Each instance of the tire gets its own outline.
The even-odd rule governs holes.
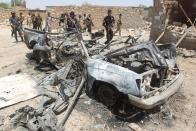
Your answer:
[[[108,84],[102,84],[98,86],[97,91],[97,96],[98,100],[106,106],[108,107],[112,107],[115,106],[118,101],[119,95],[118,91],[112,86]]]

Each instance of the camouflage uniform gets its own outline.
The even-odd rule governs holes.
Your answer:
[[[89,33],[92,33],[92,26],[94,26],[93,22],[92,21],[91,16],[88,16],[86,20],[86,26]]]
[[[121,36],[121,30],[122,22],[121,17],[122,15],[120,13],[119,18],[117,22],[117,29],[114,34],[117,34],[115,33],[119,32],[119,36]]]
[[[106,44],[110,42],[113,38],[113,27],[115,23],[115,20],[113,16],[111,15],[109,15],[105,17],[103,21],[103,26],[105,27],[107,35],[107,41],[105,42]],[[111,10],[109,10],[108,13],[111,13]]]
[[[36,25],[36,29],[38,30],[42,30],[42,21],[43,21],[41,16],[38,14],[39,15],[35,17]]]
[[[22,13],[20,13],[19,20],[21,25],[21,29],[23,29],[23,23],[25,18],[24,17]]]
[[[67,31],[73,31],[79,29],[79,23],[75,16],[74,12],[72,12],[71,11],[70,16],[67,20]]]
[[[83,31],[86,32],[87,28],[87,18],[86,14],[84,14],[83,19]]]
[[[79,24],[79,28],[82,33],[83,31],[83,20],[81,15],[79,15],[78,22]]]
[[[36,29],[37,27],[35,19],[35,14],[32,14],[31,19],[33,25],[33,29]]]
[[[59,20],[59,26],[62,26],[60,27],[64,26],[65,22],[65,18],[66,20],[65,15],[66,14],[61,14],[61,16]]]
[[[12,27],[13,33],[15,36],[16,41],[18,41],[17,35],[17,31],[18,32],[20,36],[22,41],[23,41],[22,31],[21,24],[19,17],[18,17],[14,15],[11,15],[13,16],[9,18],[11,19],[9,19],[11,27]],[[13,12],[12,14],[14,14]]]

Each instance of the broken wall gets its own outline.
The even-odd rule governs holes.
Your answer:
[[[182,1],[180,0],[154,0],[154,6],[152,10],[153,14],[152,19],[152,24],[150,36],[150,39],[154,41],[159,37],[164,30],[165,29],[166,13],[166,6],[169,3]],[[161,39],[160,39],[159,43],[165,44],[172,43],[177,43],[183,34],[183,31],[181,30],[185,29],[186,26],[190,26],[186,24],[188,23],[183,23],[183,21],[175,21],[170,25],[169,25],[170,27],[165,33]],[[180,45],[180,47],[190,49],[196,50],[196,33],[189,33],[183,40]],[[178,17],[180,18],[184,18],[184,14],[181,14],[182,15]],[[186,5],[182,5],[184,9]],[[186,21],[188,20],[185,17]]]

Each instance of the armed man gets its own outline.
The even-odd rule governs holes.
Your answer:
[[[19,17],[16,16],[16,12],[12,11],[11,14],[11,16],[9,20],[11,26],[13,31],[13,33],[15,36],[16,42],[18,42],[17,33],[18,32],[20,36],[22,41],[23,41],[22,30],[21,23]]]
[[[72,12],[74,11],[70,12],[70,15],[68,19],[67,20],[67,31],[78,31],[79,29],[79,23],[74,12]]]
[[[104,43],[107,44],[113,39],[113,34],[114,36],[113,32],[113,28],[115,23],[115,20],[113,16],[112,15],[112,11],[110,8],[108,11],[108,15],[104,18],[103,22],[103,26],[105,27],[107,35],[107,41]]]
[[[42,31],[42,27],[43,21],[41,16],[39,12],[38,14],[35,18],[36,24],[36,29]]]

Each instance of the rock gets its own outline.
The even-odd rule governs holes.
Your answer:
[[[90,98],[89,100],[84,102],[84,104],[89,105],[91,105],[92,101]]]
[[[95,130],[104,130],[105,126],[106,125],[100,124],[96,124],[94,127]]]
[[[134,123],[130,123],[129,125],[128,123],[128,127],[134,131],[142,131],[142,129],[138,124]]]
[[[187,58],[192,57],[196,57],[196,51],[192,50],[182,49],[184,48],[178,48],[177,50],[177,54],[183,57]]]
[[[96,117],[100,119],[103,117],[99,114],[98,113]]]
[[[16,74],[18,74],[22,72],[22,70],[20,69],[16,71]]]

